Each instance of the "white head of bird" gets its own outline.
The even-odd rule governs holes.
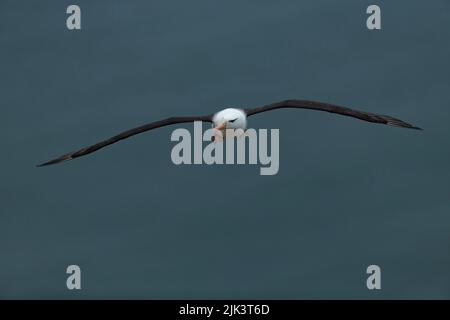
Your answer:
[[[230,129],[236,130],[240,129],[245,132],[247,125],[247,118],[246,114],[243,110],[235,108],[228,108],[218,112],[214,115],[212,119],[213,123],[213,128],[216,130],[221,132],[223,137],[224,135],[225,130]]]

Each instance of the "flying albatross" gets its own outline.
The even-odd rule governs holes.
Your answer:
[[[198,121],[211,122],[214,128],[221,131],[228,129],[240,129],[245,130],[247,126],[247,117],[260,113],[272,110],[286,108],[306,109],[324,111],[351,117],[370,122],[412,129],[423,130],[420,128],[412,125],[395,118],[389,116],[360,111],[353,109],[326,103],[304,100],[285,100],[278,102],[260,107],[246,109],[228,108],[213,114],[201,116],[171,117],[161,120],[149,123],[123,132],[93,145],[63,155],[59,157],[37,166],[45,166],[58,163],[80,157],[94,152],[102,148],[135,135],[154,129],[170,125]]]

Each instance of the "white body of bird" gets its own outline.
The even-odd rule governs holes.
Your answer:
[[[247,126],[247,117],[244,111],[240,109],[234,108],[228,108],[218,112],[214,115],[212,120],[214,128],[219,130],[230,129],[240,129],[245,130]]]
[[[216,133],[214,134],[213,141],[220,141],[224,138],[229,135],[244,134],[247,127],[247,116],[244,110],[239,109],[235,108],[227,108],[220,111],[215,114],[212,119],[213,124],[212,125]]]

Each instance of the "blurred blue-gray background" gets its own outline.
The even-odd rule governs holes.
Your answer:
[[[365,0],[275,1],[214,1],[208,0],[178,1],[86,1],[0,1],[0,256],[0,298],[125,298],[283,298],[292,299],[405,298],[450,299],[450,94],[450,1],[375,1],[382,9],[382,31],[369,31],[366,27],[366,8],[374,2]],[[280,128],[280,172],[274,176],[260,176],[258,166],[175,166],[171,161],[170,126],[132,138],[89,156],[57,166],[38,168],[34,165],[135,126],[170,116],[208,114],[229,106],[250,107],[288,98],[318,100],[394,116],[424,128],[423,132],[376,125],[326,113],[303,110],[279,110],[250,118],[251,128]],[[69,31],[66,27],[66,6],[76,2],[82,9],[82,31]],[[366,268],[373,263],[382,267],[382,290],[370,292],[366,287]],[[82,271],[82,291],[66,290],[66,266],[78,264]]]

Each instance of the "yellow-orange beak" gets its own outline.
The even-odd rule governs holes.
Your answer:
[[[226,129],[226,122],[223,122],[223,123],[213,128],[216,130],[222,131],[222,130]]]
[[[218,131],[220,132],[226,129],[226,122],[223,122],[223,123],[213,128],[213,129]],[[212,135],[211,141],[220,141],[222,139],[222,135],[215,133],[213,137]]]

